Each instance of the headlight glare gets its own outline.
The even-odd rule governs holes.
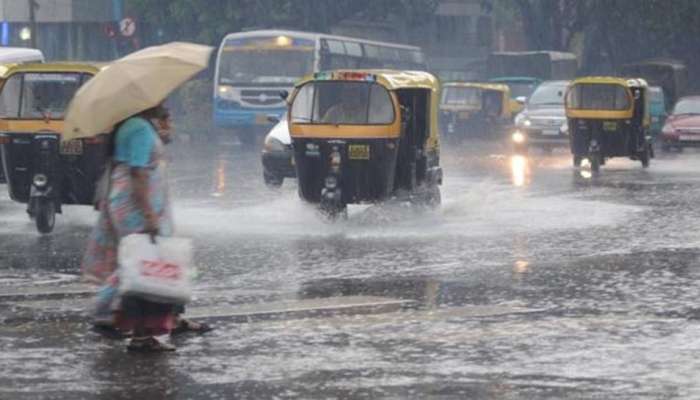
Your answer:
[[[35,174],[33,178],[33,184],[38,188],[42,188],[46,186],[48,182],[48,179],[46,175],[42,174]]]

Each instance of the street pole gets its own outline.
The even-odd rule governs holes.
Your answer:
[[[37,48],[37,30],[36,21],[35,10],[38,9],[39,5],[36,0],[28,0],[29,6],[29,18],[31,34],[30,38],[31,48]]]

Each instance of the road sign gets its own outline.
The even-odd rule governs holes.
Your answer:
[[[119,24],[119,28],[121,35],[125,37],[129,37],[133,36],[136,30],[136,23],[133,18],[127,17],[123,19],[122,19]]]

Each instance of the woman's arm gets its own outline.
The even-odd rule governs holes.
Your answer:
[[[132,194],[134,203],[142,212],[144,216],[145,227],[144,232],[150,234],[157,235],[159,230],[158,221],[158,217],[151,206],[148,193],[149,175],[146,168],[136,167],[132,167],[130,171],[132,182]]]

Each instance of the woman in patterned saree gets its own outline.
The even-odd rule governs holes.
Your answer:
[[[174,351],[175,347],[157,340],[155,336],[168,333],[175,329],[179,332],[189,330],[196,331],[207,330],[208,326],[183,319],[178,319],[177,314],[182,312],[182,308],[169,304],[157,303],[134,297],[121,297],[116,294],[118,286],[117,269],[117,252],[120,238],[136,233],[147,233],[152,235],[169,236],[173,235],[173,223],[168,194],[164,163],[164,143],[169,142],[169,114],[163,106],[158,106],[142,112],[121,122],[115,129],[113,136],[113,154],[108,193],[100,202],[100,213],[97,225],[91,235],[82,265],[84,276],[90,281],[103,285],[98,294],[95,324],[117,329],[117,332],[132,332],[132,337],[127,350],[138,351]]]

